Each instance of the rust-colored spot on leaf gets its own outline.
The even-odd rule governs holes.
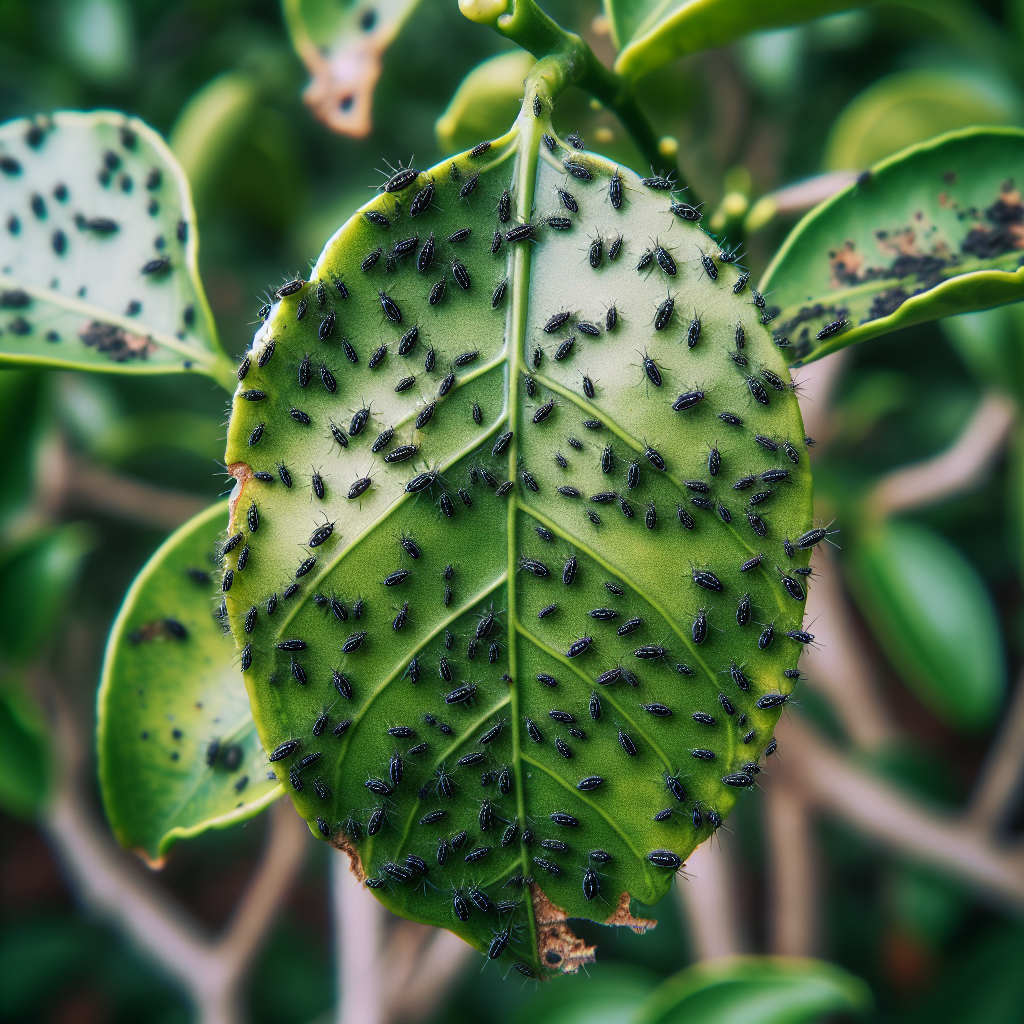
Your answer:
[[[565,973],[576,973],[581,965],[594,962],[596,947],[587,945],[566,926],[567,916],[564,911],[553,904],[535,883],[531,883],[531,896],[538,933],[538,953],[541,963],[551,969],[558,969]]]
[[[832,274],[831,286],[837,288],[846,285],[855,284],[858,280],[858,275],[864,262],[864,256],[855,251],[855,243],[847,240],[839,249],[829,253],[829,261]]]
[[[346,854],[349,858],[351,872],[359,883],[364,882],[367,877],[362,867],[359,854],[349,836],[339,830],[331,836],[331,844],[338,850]]]
[[[247,483],[252,477],[252,471],[249,465],[242,462],[230,464],[227,468],[228,473],[236,479],[237,483],[231,494],[229,501],[229,531],[237,530],[236,517],[236,509]]]
[[[630,911],[631,898],[629,892],[623,892],[615,911],[604,921],[605,925],[629,928],[639,935],[657,926],[658,921],[651,919],[635,918]]]
[[[81,327],[78,333],[83,343],[108,356],[112,362],[126,362],[135,359],[146,359],[156,348],[152,341],[145,336],[129,332],[119,327],[97,321],[91,321]]]

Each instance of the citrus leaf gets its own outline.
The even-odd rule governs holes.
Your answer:
[[[334,131],[356,137],[366,137],[372,129],[372,105],[374,90],[381,73],[383,54],[417,4],[419,0],[379,0],[371,6],[339,3],[335,0],[282,0],[285,21],[295,49],[313,78],[302,97],[316,116]]]
[[[45,715],[28,693],[23,680],[5,676],[0,682],[0,806],[9,813],[28,818],[35,814],[44,804],[48,792],[50,772],[49,730]]]
[[[266,772],[266,758],[256,733],[237,665],[237,652],[218,615],[219,592],[215,583],[217,544],[228,509],[222,502],[200,514],[169,537],[154,554],[128,591],[109,638],[98,701],[98,748],[101,789],[108,818],[120,843],[156,862],[177,839],[249,819],[281,795],[281,788]]]
[[[1018,186],[1024,166],[1024,131],[1014,128],[978,128],[948,133],[881,161],[857,181],[811,211],[794,228],[764,274],[760,290],[771,298],[768,313],[776,339],[787,338],[793,359],[806,362],[850,345],[911,325],[1024,299],[1024,206]]]
[[[563,928],[558,914],[624,923],[630,895],[651,904],[665,894],[680,860],[711,833],[753,778],[801,649],[801,626],[807,553],[783,542],[811,528],[810,481],[802,425],[781,352],[773,345],[741,272],[673,199],[668,181],[649,180],[555,139],[543,78],[530,78],[524,111],[509,134],[424,172],[401,171],[330,240],[307,281],[287,284],[243,362],[229,426],[226,460],[236,478],[224,587],[258,729],[279,775],[315,833],[350,851],[381,901],[400,914],[451,928],[479,948],[511,959],[525,972],[576,968],[590,953]]]
[[[49,117],[13,120],[0,128],[0,364],[29,364],[113,372],[156,373],[199,371],[223,378],[226,365],[197,272],[197,236],[188,183],[163,139],[142,122],[111,111],[90,113],[61,112]]]
[[[951,544],[925,527],[906,521],[890,521],[860,537],[851,553],[852,583],[861,608],[884,650],[920,699],[946,721],[969,733],[989,726],[1001,706],[1005,690],[1005,665],[996,609],[975,569]]]
[[[7,660],[24,661],[37,657],[42,646],[55,635],[56,620],[68,599],[85,557],[93,545],[92,533],[85,523],[70,523],[62,526],[38,529],[0,550],[0,651]]]
[[[870,1008],[872,1001],[869,989],[863,981],[834,965],[811,959],[763,956],[720,959],[690,967],[661,984],[633,1019],[633,1024],[680,1024],[697,1020],[702,1024],[800,1024],[817,1020],[824,1014],[839,1013],[862,1015]]]
[[[604,7],[610,22],[613,42],[620,49],[613,70],[629,79],[636,79],[684,55],[723,46],[752,32],[788,26],[862,5],[850,0],[769,0],[760,4],[749,0],[604,0]]]

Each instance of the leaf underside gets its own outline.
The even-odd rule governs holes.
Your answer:
[[[65,112],[32,120],[19,119],[0,126],[0,364],[22,363],[119,372],[170,372],[208,369],[221,358],[209,310],[196,271],[197,246],[194,215],[186,179],[162,139],[142,122],[118,113],[102,111],[88,114]]]
[[[274,765],[314,832],[351,851],[380,900],[399,914],[446,927],[525,973],[574,968],[591,953],[560,924],[566,915],[628,924],[629,895],[650,904],[665,894],[680,860],[710,835],[752,778],[780,711],[754,707],[763,694],[788,693],[801,644],[785,634],[802,623],[805,552],[783,546],[811,527],[810,476],[801,421],[786,367],[741,276],[697,225],[670,213],[670,192],[642,185],[636,175],[555,140],[543,115],[526,110],[507,137],[447,161],[369,204],[333,236],[310,276],[277,302],[240,371],[225,456],[236,477],[225,595],[264,749],[295,741]],[[623,175],[620,209],[608,198],[613,172]],[[673,261],[636,266],[658,244]],[[690,409],[673,410],[677,395],[704,392]],[[533,240],[510,240],[507,233],[529,221]],[[565,173],[563,159],[585,170],[588,180]],[[702,320],[694,346],[686,341],[695,314]],[[717,476],[708,471],[712,448],[721,457]],[[768,486],[756,474],[785,471]],[[433,260],[417,269],[432,237]],[[774,641],[758,647],[768,623]]]
[[[982,128],[951,132],[890,157],[863,174],[858,181],[809,213],[792,231],[764,275],[760,288],[769,298],[774,336],[788,338],[793,359],[805,362],[900,328],[1024,299],[1024,132],[1015,128]]]
[[[106,813],[121,844],[156,862],[177,839],[251,818],[281,794],[279,783],[267,774],[266,759],[255,730],[239,674],[237,651],[216,613],[219,602],[216,555],[227,512],[227,503],[219,503],[186,524],[158,549],[133,585],[111,632],[99,696],[99,772]]]

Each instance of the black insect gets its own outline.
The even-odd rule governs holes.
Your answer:
[[[623,201],[623,176],[616,170],[612,175],[609,182],[609,199],[614,209],[621,209]]]
[[[723,585],[716,575],[711,570],[693,569],[692,574],[693,581],[697,586],[710,591],[722,591]]]
[[[585,652],[592,644],[592,637],[585,636],[572,643],[566,653],[567,657],[574,658]]]
[[[622,235],[617,235],[608,248],[608,259],[613,262],[617,259],[621,251],[623,240]]]
[[[496,288],[492,296],[491,304],[492,308],[496,308],[503,302],[507,288],[507,279],[503,279]]]
[[[669,177],[658,175],[653,175],[641,179],[641,183],[646,187],[661,191],[671,191],[675,184],[674,180]]]
[[[760,634],[758,642],[759,649],[764,650],[770,646],[774,638],[774,624],[768,624]]]
[[[663,272],[670,276],[676,276],[677,272],[677,267],[675,261],[666,249],[658,244],[654,250],[654,256]]]
[[[849,326],[849,322],[845,317],[828,324],[817,332],[817,340],[823,340],[829,338],[839,333]]]
[[[566,217],[556,216],[549,216],[546,220],[547,225],[554,230],[563,231],[568,230],[572,227],[572,223],[570,219]]]
[[[670,205],[670,212],[683,219],[689,221],[696,221],[700,219],[701,215],[699,208],[689,204],[678,202]]]
[[[638,750],[634,742],[629,735],[620,728],[618,730],[618,740],[622,748],[629,757],[637,756]]]
[[[712,258],[707,254],[700,250],[700,257],[702,264],[704,270],[710,279],[717,280],[718,272],[717,266]]]
[[[593,179],[593,175],[587,167],[577,161],[566,159],[563,163],[563,169],[568,173],[579,180],[590,181]]]

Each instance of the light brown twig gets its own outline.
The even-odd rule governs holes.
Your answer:
[[[731,852],[732,837],[726,831],[720,831],[714,842],[708,840],[694,850],[686,863],[686,878],[677,879],[675,887],[681,910],[688,925],[694,951],[700,960],[742,953],[749,948],[742,929],[742,918],[735,899],[735,880],[738,875]]]
[[[778,955],[807,957],[819,954],[820,865],[810,808],[797,790],[786,786],[770,785],[765,788],[764,819],[767,848],[769,951]]]
[[[1019,847],[999,848],[967,820],[936,809],[931,809],[876,776],[860,768],[833,748],[793,712],[779,723],[779,761],[772,766],[778,782],[794,788],[817,807],[836,816],[891,849],[909,855],[970,883],[1000,906],[1024,910],[1024,850]]]
[[[870,494],[865,506],[866,513],[878,519],[913,509],[926,507],[978,487],[984,479],[1007,439],[1017,413],[1016,406],[1009,398],[995,391],[989,391],[954,443],[942,453],[912,465],[895,470],[881,479]]]
[[[81,742],[60,697],[49,687],[49,700],[58,741],[54,747],[61,755],[52,797],[41,822],[86,907],[112,924],[181,985],[194,1001],[201,1024],[238,1024],[242,1019],[240,989],[252,962],[309,849],[308,831],[286,800],[272,809],[267,844],[262,858],[227,928],[219,939],[210,938],[182,908],[149,883],[137,861],[116,846],[105,827],[89,812],[90,798],[80,781],[84,758]]]
[[[968,810],[968,820],[976,827],[987,832],[996,832],[1003,827],[1024,787],[1024,675],[1022,675],[997,733],[989,748],[985,762],[979,774]]]
[[[340,1024],[383,1024],[386,1019],[384,1008],[385,998],[380,971],[383,923],[387,912],[368,890],[350,873],[347,854],[331,853],[331,894],[334,926],[335,962],[335,978],[338,989],[336,1021]]]

